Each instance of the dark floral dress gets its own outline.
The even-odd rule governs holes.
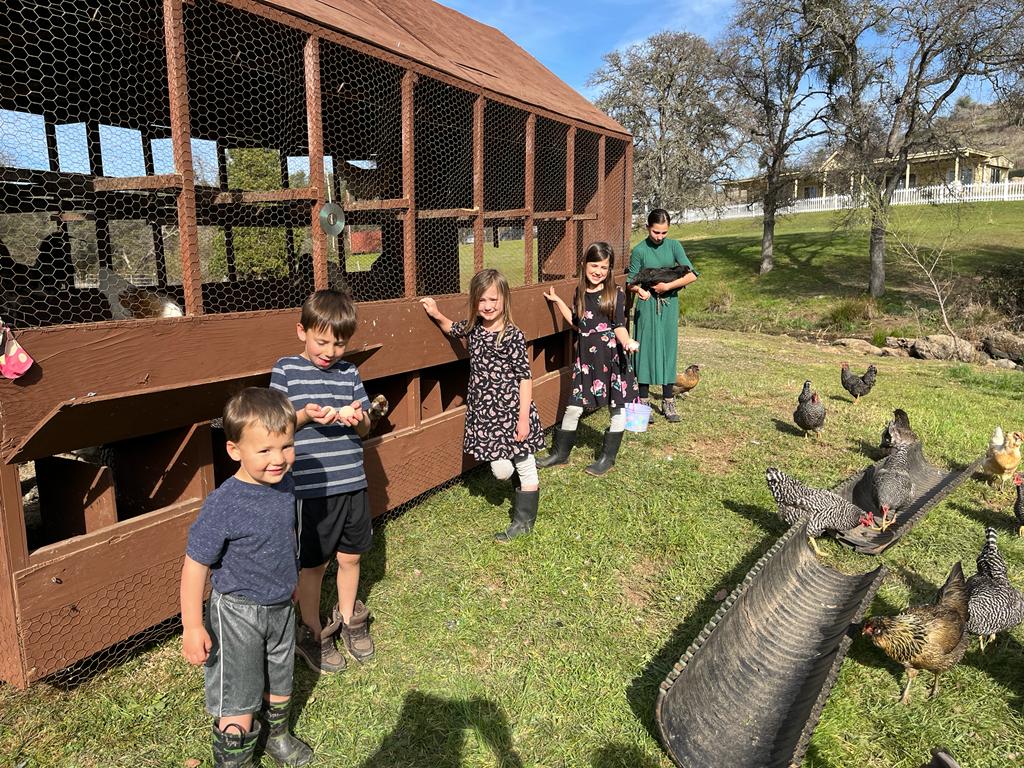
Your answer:
[[[574,324],[578,330],[578,352],[574,363],[569,404],[582,407],[588,412],[606,405],[616,409],[639,398],[639,391],[636,379],[626,357],[625,351],[619,344],[614,332],[616,328],[625,326],[625,297],[621,290],[616,295],[614,323],[600,309],[600,292],[585,293],[585,309],[583,317],[574,317]]]
[[[464,440],[464,452],[481,461],[519,458],[536,452],[543,447],[543,433],[536,405],[530,404],[530,428],[526,441],[520,442],[514,440],[519,412],[519,385],[522,380],[532,378],[527,354],[525,337],[520,329],[510,325],[505,331],[500,346],[496,344],[498,333],[487,332],[479,323],[467,333],[467,321],[454,322],[450,332],[451,337],[467,339],[470,367]]]

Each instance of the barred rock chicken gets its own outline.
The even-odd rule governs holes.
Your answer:
[[[628,284],[633,287],[638,285],[647,291],[651,291],[654,285],[661,282],[668,283],[678,279],[693,271],[689,266],[681,265],[677,265],[669,267],[652,267],[641,269],[633,280]]]
[[[998,549],[996,529],[989,527],[986,531],[986,541],[976,561],[978,572],[967,581],[969,621],[966,627],[971,634],[978,635],[982,653],[987,642],[992,642],[998,632],[1011,629],[1024,620],[1024,596],[1009,582],[1007,566]]]
[[[811,380],[806,380],[798,397],[798,405],[793,414],[793,419],[797,426],[804,431],[804,438],[811,432],[816,437],[824,425],[826,414],[825,407],[821,402],[817,392],[811,392]]]
[[[683,397],[700,383],[700,366],[696,364],[692,364],[686,368],[683,372],[678,374],[675,381],[675,387],[674,391],[676,395]]]
[[[1005,441],[1000,445],[995,444],[995,435],[990,442],[986,458],[981,471],[990,476],[992,484],[998,479],[1001,486],[1014,475],[1021,461],[1021,448],[1024,441],[1024,435],[1020,432],[1013,432],[1005,437]]]
[[[848,362],[841,363],[841,383],[844,389],[854,397],[854,402],[858,402],[860,397],[868,394],[874,386],[878,369],[873,365],[869,365],[863,376],[858,376],[850,371]]]
[[[862,634],[870,636],[874,644],[894,660],[902,664],[907,671],[908,679],[900,700],[904,704],[909,704],[909,690],[914,678],[923,669],[934,673],[932,696],[938,694],[939,676],[960,661],[966,650],[970,636],[966,630],[968,615],[967,592],[961,562],[956,562],[933,605],[911,607],[904,613],[894,616],[876,616],[869,619],[862,628]]]
[[[873,524],[872,515],[839,496],[827,490],[812,488],[774,467],[768,467],[766,471],[766,482],[778,506],[780,515],[791,525],[803,519],[808,519],[807,532],[810,545],[818,555],[822,554],[815,539],[827,531],[846,531],[861,525],[869,526]]]
[[[1013,479],[1014,484],[1016,488],[1016,497],[1013,509],[1013,513],[1018,524],[1018,536],[1024,536],[1024,486],[1024,479],[1020,473],[1015,473]]]
[[[881,514],[880,530],[884,531],[891,521],[889,517],[891,512],[893,521],[898,511],[906,507],[913,496],[913,485],[909,470],[909,458],[910,444],[905,443],[895,447],[888,457],[876,468],[872,478],[872,497]]]
[[[883,430],[881,436],[880,447],[885,455],[889,455],[894,447],[903,444],[910,444],[918,441],[918,437],[911,428],[908,414],[903,409],[895,409],[893,417]]]

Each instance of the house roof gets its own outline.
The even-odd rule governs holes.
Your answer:
[[[629,134],[621,125],[598,109],[500,31],[430,0],[258,0],[264,4],[298,15],[475,85],[557,114],[624,135]]]

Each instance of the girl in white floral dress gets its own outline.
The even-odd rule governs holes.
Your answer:
[[[478,460],[490,462],[492,473],[500,480],[508,479],[517,471],[520,480],[510,527],[494,536],[497,541],[505,542],[530,531],[536,521],[539,499],[539,482],[534,455],[543,445],[543,433],[537,410],[532,398],[532,375],[528,359],[525,334],[511,322],[510,291],[506,278],[497,270],[485,269],[475,275],[470,283],[469,298],[470,320],[454,322],[440,312],[433,298],[422,298],[420,304],[446,335],[467,340],[470,366],[464,440],[464,451]]]
[[[584,470],[594,476],[605,475],[614,464],[621,444],[625,422],[625,405],[639,397],[638,385],[625,353],[637,350],[640,345],[630,337],[625,325],[625,296],[610,277],[611,264],[614,258],[614,249],[606,242],[595,242],[587,250],[576,290],[572,311],[555,293],[553,287],[544,297],[557,305],[565,319],[573,325],[578,335],[577,355],[574,363],[570,398],[560,426],[555,429],[553,446],[548,456],[537,461],[537,466],[544,467],[565,464],[575,443],[578,423],[584,411],[592,411],[607,405],[611,414],[610,428],[605,432],[601,456]]]

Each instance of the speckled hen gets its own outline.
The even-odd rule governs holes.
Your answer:
[[[993,641],[997,633],[1013,628],[1024,619],[1024,596],[1009,582],[1007,566],[998,549],[996,529],[989,527],[986,531],[986,541],[976,561],[978,572],[967,581],[969,618],[967,628],[969,632],[978,636],[982,652],[987,642]]]
[[[818,555],[822,554],[814,539],[826,532],[846,531],[861,525],[872,525],[872,515],[831,491],[809,487],[774,467],[768,467],[766,471],[766,482],[778,506],[780,515],[791,525],[803,519],[807,519],[807,533],[810,545]]]

